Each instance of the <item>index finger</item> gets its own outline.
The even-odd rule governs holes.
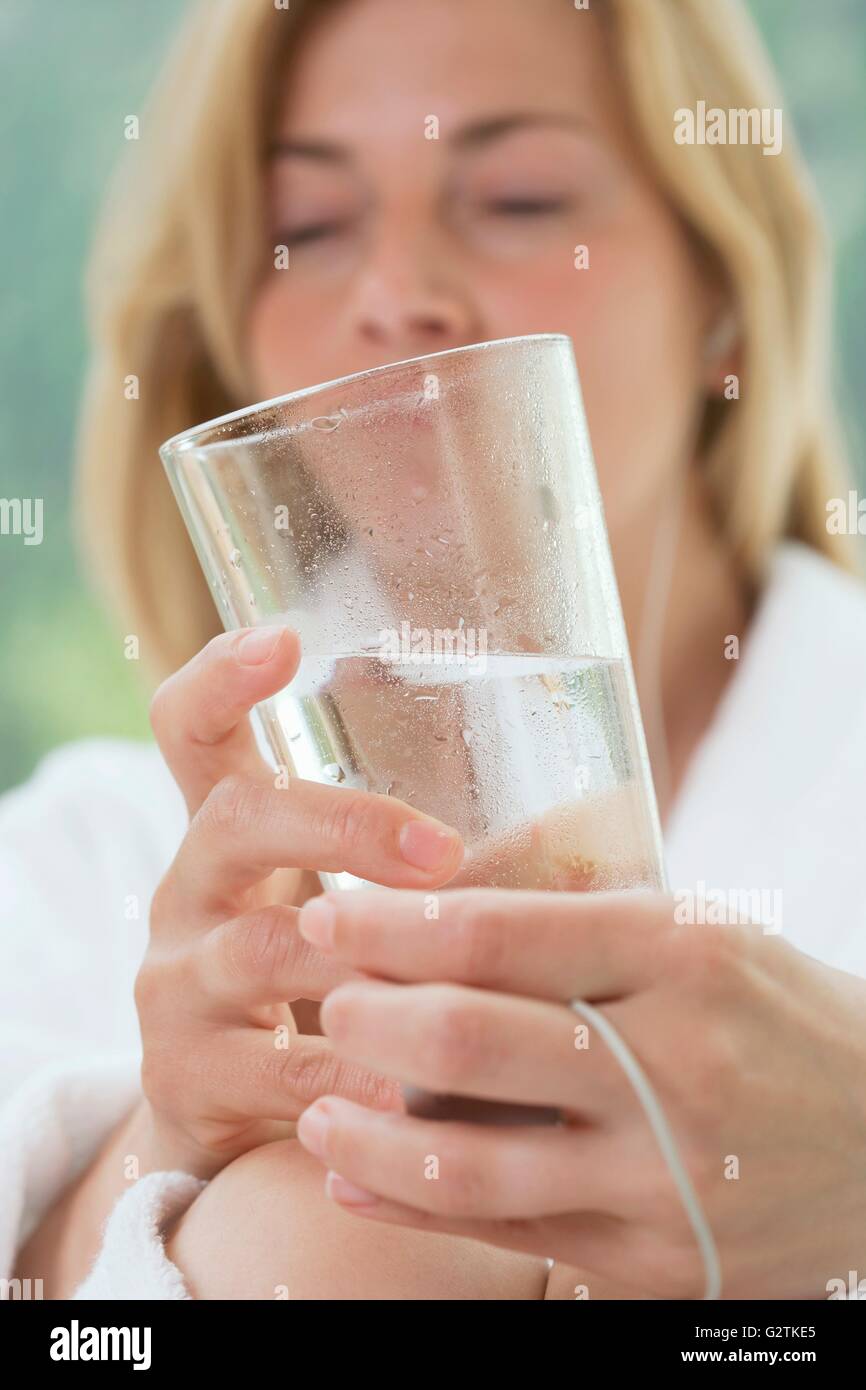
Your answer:
[[[431,892],[364,889],[325,893],[303,904],[297,921],[301,934],[319,950],[359,971],[403,982],[446,981],[564,1002],[576,996],[601,1002],[631,993],[659,969],[662,942],[675,930],[673,899],[661,894],[638,891],[611,893],[568,893],[489,889],[462,889]]]
[[[300,641],[295,631],[287,627],[255,627],[219,634],[159,687],[150,706],[151,725],[164,757],[185,798],[190,816],[194,815],[216,783],[231,774],[253,777],[268,772],[247,718],[252,707],[282,689],[295,676],[300,658]]]

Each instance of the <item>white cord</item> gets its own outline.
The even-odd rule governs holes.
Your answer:
[[[572,1010],[585,1016],[596,1028],[622,1067],[642,1106],[670,1171],[698,1245],[705,1273],[705,1300],[715,1301],[721,1298],[721,1270],[719,1256],[713,1235],[682,1160],[669,1125],[651,1084],[633,1054],[605,1015],[585,1001],[574,999],[568,1002]]]

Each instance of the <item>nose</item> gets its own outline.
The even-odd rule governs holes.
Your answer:
[[[470,286],[461,282],[460,272],[436,234],[404,225],[377,236],[358,278],[355,302],[355,327],[360,343],[393,361],[479,341],[481,335],[478,315],[472,303]]]

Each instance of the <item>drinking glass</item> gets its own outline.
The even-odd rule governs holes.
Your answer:
[[[583,890],[665,887],[661,835],[624,626],[571,342],[564,334],[539,334],[475,344],[378,367],[291,393],[188,430],[162,445],[161,456],[224,626],[287,624],[301,635],[301,666],[289,686],[253,711],[260,740],[279,776],[391,795],[457,828],[467,845],[463,866],[451,885]],[[325,888],[357,887],[365,882],[347,873],[320,874]]]

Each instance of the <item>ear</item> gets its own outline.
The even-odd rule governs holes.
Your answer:
[[[728,308],[722,311],[705,337],[703,353],[705,379],[708,390],[715,395],[723,391],[727,377],[737,373],[739,360],[739,325],[734,309]]]

